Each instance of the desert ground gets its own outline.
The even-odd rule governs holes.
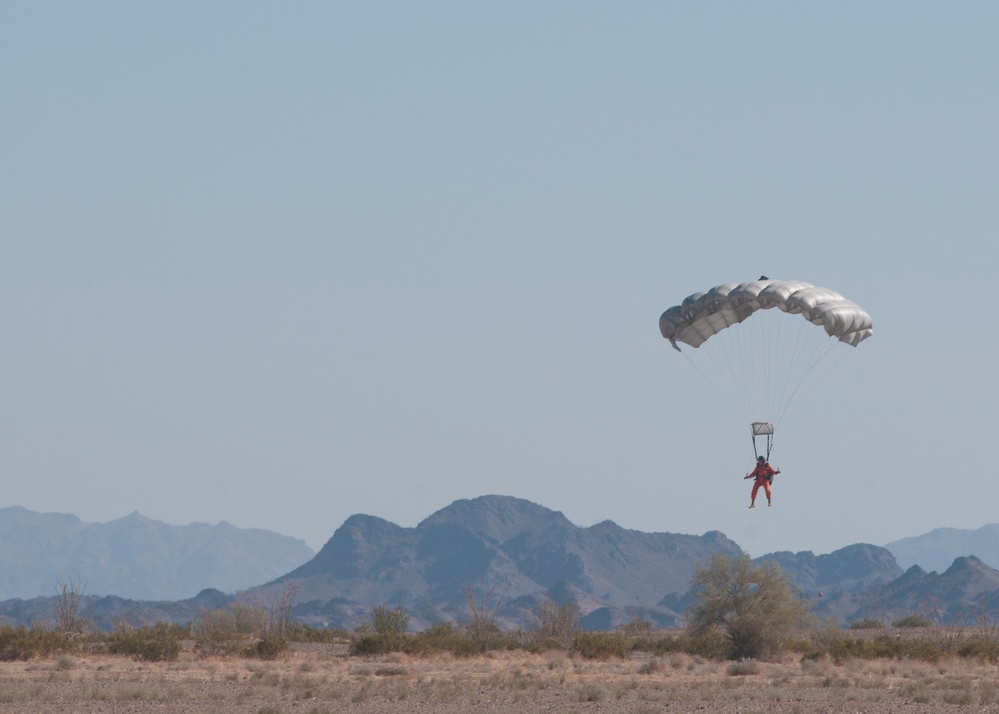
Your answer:
[[[387,655],[365,658],[346,655],[345,648],[337,645],[296,645],[272,662],[239,658],[203,658],[187,651],[178,661],[145,663],[118,656],[61,655],[56,658],[0,663],[0,712],[160,714],[201,712],[266,714],[355,712],[361,714],[408,712],[432,714],[566,712],[617,712],[639,714],[690,712],[790,712],[811,713],[999,712],[999,666],[956,657],[933,664],[895,660],[801,661],[793,656],[779,663],[726,663],[678,653],[658,657],[643,655],[628,659],[588,660],[562,653],[494,652],[472,657]]]

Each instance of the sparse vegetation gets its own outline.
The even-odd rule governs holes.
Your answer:
[[[230,658],[204,660],[196,653],[185,653],[175,662],[135,662],[129,658],[89,655],[65,666],[56,661],[6,663],[0,701],[13,710],[61,711],[78,710],[168,714],[181,711],[325,713],[347,709],[360,713],[410,710],[449,712],[485,710],[535,712],[562,712],[594,708],[607,712],[716,711],[720,712],[785,710],[839,712],[904,710],[916,705],[933,710],[954,707],[991,711],[999,699],[993,665],[970,661],[933,665],[907,660],[888,665],[881,661],[853,660],[838,666],[828,660],[772,663],[744,659],[725,664],[686,654],[648,660],[641,666],[615,659],[595,660],[544,653],[506,651],[471,657],[388,655],[357,658],[302,652],[270,662],[245,662]]]
[[[371,613],[371,623],[375,634],[383,637],[400,638],[406,634],[410,620],[409,616],[401,606],[390,609],[384,606],[376,606]]]
[[[18,626],[0,625],[0,661],[22,661],[40,657],[49,657],[55,655],[72,651],[78,646],[65,632],[36,625],[30,627]]]
[[[487,589],[482,587],[478,592],[472,585],[468,585],[465,590],[466,601],[468,606],[470,620],[466,627],[469,637],[474,641],[481,651],[485,651],[490,648],[500,635],[500,629],[497,623],[498,612],[503,600],[502,596],[497,596],[495,592],[496,586],[494,585]]]
[[[760,662],[752,659],[745,659],[731,663],[726,669],[726,673],[730,676],[743,676],[756,675],[762,673],[762,667]]]
[[[276,630],[270,609],[242,602],[233,608],[209,612],[187,626],[158,623],[142,626],[119,623],[112,632],[66,633],[53,626],[0,627],[0,660],[13,662],[57,657],[67,671],[73,655],[105,653],[148,662],[179,660],[185,639],[192,643],[191,651],[200,658],[233,657],[278,660],[291,642],[341,645],[355,655],[377,656],[398,652],[407,656],[434,657],[438,652],[467,659],[483,652],[483,642],[467,626],[444,622],[417,633],[408,632],[409,616],[402,608],[374,607],[369,623],[354,634],[343,630],[325,630],[289,623]],[[504,632],[497,627],[487,649],[496,652],[520,649],[539,653],[560,650],[576,661],[623,661],[637,653],[650,658],[634,672],[647,675],[663,671],[696,669],[696,662],[730,659],[734,650],[732,634],[721,626],[663,633],[642,625],[621,627],[613,631],[588,632],[579,627],[579,609],[572,601],[561,605],[551,602],[539,610],[539,619],[526,631]],[[894,621],[892,629],[879,627],[880,621],[858,621],[845,630],[830,623],[805,631],[779,630],[779,646],[760,649],[771,658],[780,651],[798,653],[803,664],[828,661],[840,666],[861,661],[923,662],[940,665],[945,661],[999,663],[999,634],[988,617],[978,616],[976,625],[957,627],[927,626],[911,616]],[[736,570],[728,593],[737,593],[748,583],[750,592],[759,593],[761,587],[774,587],[771,581]],[[758,658],[740,658],[725,671],[732,676],[752,674],[762,664]],[[743,613],[754,611],[735,600]],[[284,637],[273,636],[274,631],[283,631]]]
[[[898,619],[892,622],[892,627],[899,628],[919,628],[932,627],[934,623],[929,617],[921,614],[912,614]]]
[[[146,661],[176,661],[181,651],[181,641],[186,633],[185,628],[165,623],[159,623],[146,627],[138,627],[120,626],[107,637],[107,648],[109,653],[123,655]]]
[[[246,656],[272,659],[287,648],[293,633],[305,634],[306,628],[292,626],[291,612],[298,590],[293,584],[286,584],[280,595],[266,602],[254,599],[233,603],[229,608],[210,611],[190,624],[189,630],[197,651],[204,656],[220,656],[240,654]]]
[[[234,711],[296,711],[320,714],[348,707],[359,712],[384,710],[386,703],[437,702],[448,711],[475,711],[477,702],[488,701],[497,708],[522,711],[563,710],[585,703],[599,703],[602,711],[660,712],[667,703],[678,711],[699,709],[765,711],[771,701],[795,701],[794,711],[884,711],[909,705],[993,708],[999,704],[999,689],[994,680],[997,640],[979,636],[977,628],[966,628],[961,647],[952,653],[941,648],[936,630],[890,629],[875,631],[846,629],[791,633],[779,662],[747,658],[727,662],[729,642],[720,631],[695,636],[689,631],[651,632],[644,628],[635,636],[624,629],[592,633],[576,628],[572,654],[516,645],[516,633],[500,633],[495,648],[484,654],[464,626],[445,622],[415,633],[399,631],[406,618],[393,615],[380,621],[381,634],[398,638],[398,650],[349,654],[347,645],[376,635],[374,616],[363,633],[289,628],[302,637],[294,652],[278,651],[265,663],[246,644],[263,641],[248,633],[237,633],[244,644],[232,652],[213,656],[183,644],[194,637],[193,628],[162,623],[146,626],[117,626],[115,631],[68,638],[53,628],[0,628],[0,651],[7,652],[0,702],[53,702],[45,712],[59,706],[82,709],[89,698],[110,705],[125,704],[134,712],[191,710]],[[244,612],[223,620],[231,625],[255,621]]]
[[[378,654],[388,652],[406,650],[411,643],[406,638],[410,617],[400,605],[390,609],[386,606],[377,606],[372,609],[369,622],[367,627],[359,628],[358,637],[353,643],[353,651],[357,654]]]
[[[635,647],[636,639],[619,632],[591,632],[584,631],[577,633],[575,640],[575,651],[581,656],[588,659],[626,658]]]
[[[549,598],[542,602],[534,622],[530,623],[525,640],[529,645],[539,649],[559,649],[571,654],[575,648],[581,614],[578,604],[573,600],[569,600],[563,603],[558,603]]]

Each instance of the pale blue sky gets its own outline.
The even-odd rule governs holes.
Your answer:
[[[780,550],[827,552],[858,541],[880,544],[940,527],[974,528],[999,520],[995,460],[998,336],[992,325],[999,234],[999,7],[991,3],[61,3],[11,2],[0,7],[0,428],[3,503],[106,522],[135,510],[168,523],[227,521],[297,536],[318,549],[349,514],[368,513],[408,526],[458,498],[507,493],[560,511],[580,526],[610,519],[627,528],[685,533],[724,532],[754,555]],[[775,508],[748,512],[749,434],[658,334],[659,313],[695,290],[763,274],[830,286],[869,309],[877,331],[797,404],[777,435]]]

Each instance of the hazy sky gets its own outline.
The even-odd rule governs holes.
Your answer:
[[[999,4],[983,3],[366,2],[6,2],[0,11],[0,503],[106,522],[134,511],[172,524],[224,521],[294,535],[318,549],[349,515],[366,512],[408,527],[457,499],[501,493],[539,502],[584,527],[609,518],[627,529],[697,534],[719,529],[755,556],[779,550],[826,552],[857,542],[881,544],[941,527],[974,528],[999,520],[996,462],[999,337],[993,323],[999,250]],[[750,433],[658,333],[658,315],[693,291],[762,274],[832,287],[867,308],[876,335],[846,356],[799,401],[777,433],[775,507],[748,511]]]

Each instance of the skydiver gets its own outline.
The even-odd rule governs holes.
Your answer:
[[[764,456],[759,456],[755,468],[743,478],[745,479],[755,478],[751,496],[751,504],[748,508],[755,508],[755,502],[759,488],[764,487],[768,502],[768,507],[772,505],[772,498],[771,485],[773,476],[780,473],[779,469],[776,470],[769,464]]]

